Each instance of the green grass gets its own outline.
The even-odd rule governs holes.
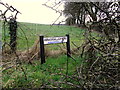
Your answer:
[[[3,87],[10,88],[23,88],[21,87],[28,88],[38,88],[42,86],[42,84],[48,83],[46,84],[51,85],[53,84],[49,81],[51,80],[58,81],[62,81],[61,79],[61,75],[57,75],[56,73],[59,73],[66,74],[67,67],[66,63],[67,61],[67,57],[64,55],[62,55],[57,58],[53,58],[53,57],[48,58],[45,64],[41,65],[40,62],[41,61],[35,61],[32,65],[28,64],[25,64],[25,63],[21,65],[17,69],[13,68],[9,69],[5,71],[3,71]],[[75,71],[76,67],[80,65],[80,64],[83,59],[80,59],[80,58],[76,56],[76,61],[75,61],[70,58],[68,60],[68,75],[72,75]],[[24,74],[20,68],[20,67],[24,68],[25,72],[26,72],[27,80],[25,80]]]
[[[32,46],[37,39],[38,39],[40,35],[44,35],[44,37],[48,37],[61,36],[65,36],[67,34],[71,35],[70,36],[70,42],[73,42],[77,45],[79,46],[82,43],[84,38],[83,35],[84,30],[81,29],[76,27],[61,25],[52,25],[54,26],[48,25],[37,24],[31,23],[18,23],[18,28],[17,33],[18,31],[17,46],[18,50],[23,50],[27,49],[28,45],[29,47],[33,47]],[[9,32],[7,28],[6,27],[6,31],[5,36],[7,40],[8,43],[9,41]],[[71,47],[73,47],[75,46],[71,43]],[[52,45],[49,45],[51,49],[52,48],[54,49],[53,47],[50,46]],[[54,48],[56,49],[58,48]],[[3,32],[4,34],[4,31]]]

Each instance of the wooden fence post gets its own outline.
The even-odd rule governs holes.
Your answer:
[[[44,39],[43,41],[44,37],[45,36],[40,36],[40,52],[41,60],[41,64],[45,63],[45,58],[44,45]]]
[[[67,55],[69,58],[71,53],[70,50],[70,41],[69,34],[66,34],[67,38],[66,46],[67,48]]]

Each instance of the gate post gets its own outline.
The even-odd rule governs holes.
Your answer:
[[[45,63],[45,58],[44,45],[44,39],[43,41],[44,37],[45,36],[40,36],[40,54],[41,60],[41,64]]]

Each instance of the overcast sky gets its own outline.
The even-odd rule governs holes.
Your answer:
[[[1,0],[2,2],[7,3],[10,5],[11,5],[16,8],[16,9],[22,13],[23,14],[19,14],[17,18],[18,18],[17,21],[24,22],[38,23],[43,24],[51,24],[58,18],[60,14],[55,12],[55,11],[51,9],[46,7],[47,6],[41,5],[43,4],[47,1],[49,0]],[[61,22],[64,17],[63,16],[58,20],[59,21],[55,23],[58,23],[60,20]],[[63,10],[63,5],[61,5],[60,9]],[[49,5],[51,4],[49,3],[48,3]]]

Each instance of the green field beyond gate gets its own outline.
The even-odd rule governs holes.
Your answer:
[[[27,44],[26,41],[27,43],[25,36],[25,34],[28,39],[28,45],[30,48],[39,37],[40,35],[44,35],[45,37],[49,37],[62,36],[66,36],[64,35],[68,34],[70,35],[71,47],[75,47],[74,46],[72,43],[72,42],[77,45],[79,46],[83,41],[84,37],[83,39],[83,32],[85,32],[85,31],[79,28],[75,27],[60,25],[52,25],[54,26],[48,25],[37,24],[27,23],[19,23],[19,26],[22,28],[18,28],[18,49],[21,50],[25,50],[27,48]],[[52,47],[52,49],[58,49],[58,47],[54,47],[56,46]]]

